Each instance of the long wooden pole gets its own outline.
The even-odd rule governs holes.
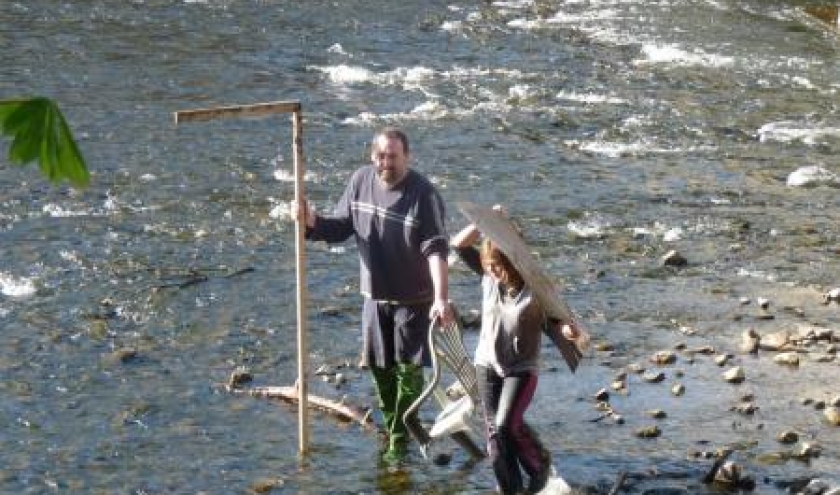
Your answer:
[[[308,435],[309,431],[308,410],[308,378],[307,371],[308,367],[307,336],[306,328],[307,316],[306,306],[307,290],[305,275],[305,222],[299,215],[295,222],[296,240],[297,311],[298,331],[297,337],[298,345],[298,380],[297,384],[299,401],[299,454],[305,456],[308,452]],[[303,180],[305,171],[304,166],[302,139],[302,119],[300,107],[293,114],[293,140],[294,154],[295,200],[298,205],[303,205],[304,193]]]
[[[245,105],[236,105],[179,111],[173,114],[175,123],[203,121],[208,121],[223,118],[246,117],[263,117],[280,113],[292,113],[293,127],[293,141],[295,186],[294,190],[295,200],[299,205],[304,197],[304,184],[303,180],[305,171],[302,141],[302,120],[300,103],[293,101],[276,101]],[[309,436],[308,401],[308,382],[307,319],[306,303],[307,295],[305,273],[305,223],[296,220],[295,227],[296,246],[297,320],[298,362],[298,378],[296,386],[298,391],[299,441],[299,454],[304,457],[308,452]]]

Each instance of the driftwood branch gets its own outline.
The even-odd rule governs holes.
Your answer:
[[[182,280],[171,282],[165,282],[154,286],[150,289],[155,292],[170,288],[182,289],[190,286],[209,281],[212,277],[210,276],[195,270],[191,270],[184,274],[186,278]],[[231,278],[255,271],[254,267],[245,267],[219,276],[222,278]]]
[[[373,427],[372,411],[370,408],[364,408],[341,401],[336,401],[307,393],[307,401],[309,406],[324,411],[348,421],[355,422],[367,427]],[[292,403],[299,403],[299,398],[297,386],[268,386],[245,388],[236,388],[227,386],[229,391],[235,393],[244,393],[254,397],[280,399]]]

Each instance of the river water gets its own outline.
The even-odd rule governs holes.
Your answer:
[[[621,472],[630,473],[621,493],[719,493],[699,482],[712,463],[692,453],[730,447],[761,493],[785,493],[784,480],[816,476],[840,486],[840,439],[803,398],[827,400],[840,395],[838,363],[805,363],[795,370],[735,354],[749,376],[739,387],[724,383],[710,356],[681,357],[658,386],[633,378],[628,395],[614,394],[613,407],[627,419],[623,426],[599,420],[591,396],[625,366],[681,342],[733,352],[747,327],[769,332],[803,323],[840,330],[838,305],[822,306],[819,294],[840,284],[840,162],[840,41],[837,30],[805,13],[803,0],[621,0],[441,2],[218,0],[25,0],[0,4],[0,98],[41,94],[56,98],[70,122],[93,175],[86,191],[51,186],[32,168],[13,168],[0,157],[0,423],[0,492],[7,493],[378,493],[491,493],[495,482],[486,462],[471,467],[460,450],[446,468],[419,461],[396,473],[378,465],[376,434],[313,411],[310,456],[297,458],[297,409],[281,402],[229,394],[220,387],[237,367],[247,367],[258,385],[292,385],[296,375],[295,262],[294,231],[286,205],[292,194],[291,122],[288,116],[174,125],[171,113],[182,109],[297,99],[303,106],[307,194],[320,210],[331,208],[353,168],[366,162],[366,144],[376,128],[393,123],[410,131],[415,166],[434,180],[447,202],[450,232],[465,224],[455,202],[504,203],[599,344],[573,377],[550,348],[530,419],[551,448],[559,473],[582,492],[605,494]],[[362,370],[343,368],[350,381],[336,389],[313,374],[321,363],[355,363],[360,345],[355,247],[308,245],[310,391],[364,405],[371,403],[370,379]],[[822,455],[810,461],[766,461],[784,448],[774,438],[784,428],[822,445]],[[452,271],[452,297],[464,313],[478,306],[478,283],[457,264]],[[832,176],[806,188],[787,184],[791,173],[816,166]],[[639,439],[633,431],[651,423],[650,408],[666,410],[659,439]],[[674,248],[689,260],[683,269],[663,268],[659,259]],[[748,392],[760,408],[753,416],[740,415],[730,409]],[[770,298],[769,319],[755,304],[760,296]],[[687,386],[683,397],[668,392],[677,380]]]

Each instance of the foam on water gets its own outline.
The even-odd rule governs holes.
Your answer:
[[[20,298],[30,296],[36,293],[35,283],[33,279],[25,277],[16,277],[12,275],[0,272],[0,293],[6,296]]]
[[[556,95],[557,99],[590,104],[611,104],[615,105],[626,104],[629,102],[622,98],[604,95],[589,93],[583,94],[563,91]]]
[[[760,141],[773,141],[784,142],[799,141],[811,145],[816,144],[821,140],[825,138],[840,138],[840,127],[827,126],[823,126],[812,124],[806,122],[788,121],[780,121],[765,124],[756,131]]]
[[[728,67],[734,65],[734,58],[729,56],[706,53],[700,49],[696,48],[690,51],[676,45],[657,45],[645,44],[642,48],[642,53],[646,58],[636,60],[634,63],[638,65],[649,64],[667,64],[683,66],[701,66],[717,68],[724,67]]]

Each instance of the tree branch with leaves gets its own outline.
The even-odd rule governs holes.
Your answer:
[[[35,97],[24,99],[0,100],[0,132],[12,140],[7,154],[10,164],[23,167],[37,160],[42,174],[54,183],[67,180],[77,187],[86,187],[89,182],[89,173],[84,159],[73,137],[71,130],[57,104],[47,97]]]

